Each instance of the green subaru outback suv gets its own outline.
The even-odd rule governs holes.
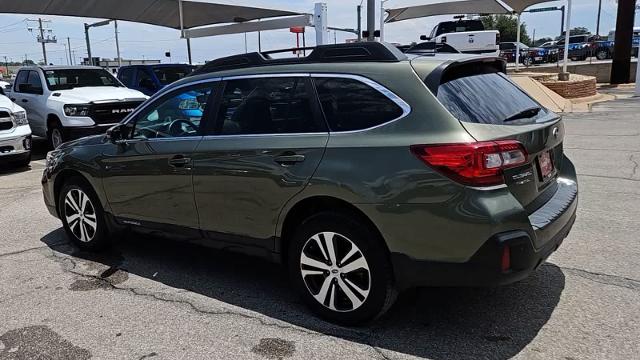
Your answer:
[[[282,263],[288,268],[292,284],[315,313],[336,323],[353,324],[377,318],[391,306],[399,290],[420,286],[488,286],[511,283],[530,275],[561,243],[574,224],[578,189],[574,166],[563,153],[563,121],[526,94],[506,77],[504,60],[456,54],[404,54],[382,42],[317,47],[307,58],[277,59],[266,53],[245,54],[212,61],[191,76],[171,85],[149,99],[106,134],[66,143],[48,154],[42,182],[45,202],[51,214],[60,218],[70,239],[83,249],[96,250],[106,246],[112,233],[125,230],[154,233],[260,256]]]

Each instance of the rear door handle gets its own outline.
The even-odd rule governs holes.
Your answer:
[[[305,159],[305,155],[293,154],[287,154],[285,155],[280,155],[275,157],[274,160],[275,162],[280,164],[284,166],[296,164],[295,163],[303,162]]]
[[[184,168],[191,163],[191,158],[184,157],[183,155],[177,155],[170,159],[169,160],[168,162],[170,166],[178,168]]]

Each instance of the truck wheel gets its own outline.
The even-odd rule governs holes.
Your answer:
[[[528,57],[523,60],[523,62],[524,66],[528,67],[532,65],[532,59]]]
[[[64,135],[63,127],[57,122],[52,123],[47,132],[49,144],[51,148],[55,149],[67,140]]]
[[[604,60],[608,58],[608,51],[601,49],[596,52],[596,58],[599,60]]]

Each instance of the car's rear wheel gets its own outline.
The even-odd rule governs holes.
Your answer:
[[[362,222],[357,220],[357,216],[344,213],[324,212],[312,216],[303,221],[296,231],[290,244],[288,261],[290,274],[293,284],[310,308],[321,317],[333,322],[348,325],[352,325],[372,320],[382,315],[395,301],[396,291],[393,285],[393,277],[387,250],[382,244],[378,233]]]
[[[104,248],[108,243],[108,232],[104,216],[104,212],[99,201],[92,188],[83,180],[79,178],[72,178],[64,184],[60,192],[58,202],[59,214],[68,237],[74,244],[83,249],[90,250],[98,250]]]

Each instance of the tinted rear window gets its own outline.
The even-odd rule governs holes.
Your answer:
[[[183,78],[190,74],[193,70],[193,67],[189,66],[177,66],[173,67],[162,67],[154,68],[153,70],[156,76],[162,85],[167,85]]]
[[[440,85],[437,94],[438,100],[458,119],[464,122],[490,124],[503,124],[516,125],[536,122],[548,114],[546,110],[515,85],[503,73],[482,73],[452,79]],[[536,115],[530,111],[532,109],[539,109]],[[516,119],[508,120],[514,117],[519,117]],[[527,114],[521,116],[518,114]]]
[[[403,114],[403,110],[391,99],[372,87],[358,80],[346,78],[315,78],[315,83],[317,91],[325,117],[332,131],[346,131],[367,129],[390,121],[398,118]]]
[[[484,31],[484,26],[482,22],[478,20],[462,20],[464,21],[444,22],[439,24],[436,32],[435,37],[441,34],[458,32],[479,31]]]

